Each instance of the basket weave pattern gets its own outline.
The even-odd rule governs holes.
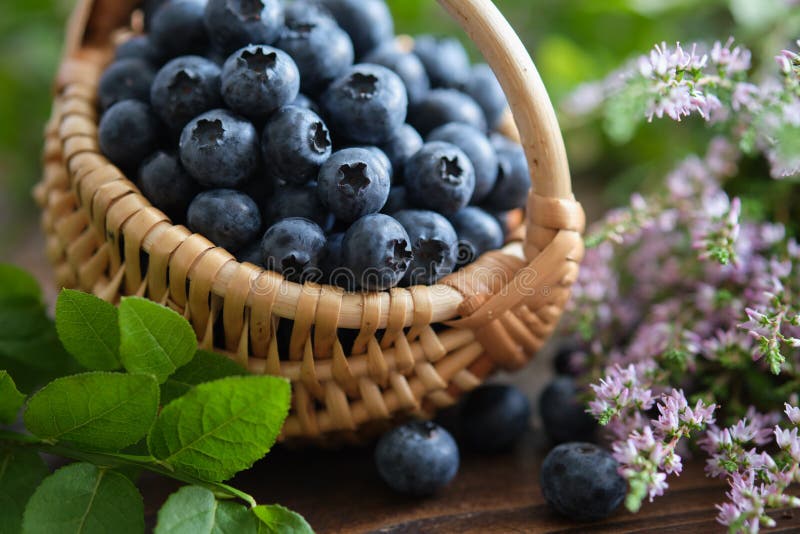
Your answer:
[[[353,441],[410,412],[425,416],[453,403],[462,392],[475,388],[495,368],[517,369],[526,363],[550,335],[562,312],[583,255],[583,211],[572,195],[563,145],[552,108],[533,64],[516,36],[489,0],[444,0],[440,2],[463,25],[494,68],[508,96],[532,172],[534,187],[529,196],[524,240],[486,254],[471,265],[433,285],[368,293],[347,293],[328,285],[290,283],[275,273],[237,262],[232,255],[182,226],[176,226],[148,202],[134,184],[100,153],[97,138],[97,86],[101,73],[113,55],[112,32],[129,26],[136,2],[128,0],[83,0],[75,10],[68,35],[65,56],[58,76],[53,111],[45,132],[44,175],[34,194],[43,211],[42,222],[47,238],[47,252],[60,287],[79,288],[113,302],[126,295],[142,296],[171,307],[191,321],[202,347],[223,352],[253,372],[281,375],[293,382],[293,406],[282,437]],[[279,321],[293,321],[288,354],[280,354],[276,333]],[[346,355],[339,337],[339,328],[358,330],[352,350]]]

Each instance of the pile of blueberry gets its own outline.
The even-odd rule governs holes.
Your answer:
[[[384,0],[144,0],[145,33],[123,42],[99,83],[99,141],[102,152],[136,182],[149,201],[172,218],[235,254],[239,260],[256,263],[298,282],[319,281],[351,289],[380,290],[399,285],[430,284],[504,242],[506,213],[523,206],[529,185],[527,164],[520,145],[492,131],[498,124],[507,102],[488,65],[472,65],[458,40],[418,36],[411,51],[405,51],[394,37],[394,23]]]

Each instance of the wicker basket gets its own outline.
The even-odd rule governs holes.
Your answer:
[[[283,439],[311,438],[327,442],[358,439],[409,414],[427,416],[476,386],[495,369],[513,370],[523,366],[544,343],[560,317],[583,254],[584,215],[581,206],[574,200],[563,142],[553,108],[534,65],[518,37],[490,0],[439,0],[446,10],[462,25],[494,69],[508,97],[532,174],[523,239],[482,256],[474,263],[433,286],[365,293],[346,293],[337,288],[310,283],[299,285],[250,264],[239,264],[231,254],[181,226],[176,226],[145,199],[135,185],[102,155],[98,149],[96,92],[100,74],[112,57],[114,36],[135,21],[136,0],[80,0],[70,22],[64,58],[58,74],[53,114],[45,132],[44,177],[34,193],[43,210],[48,255],[54,266],[58,285],[85,290],[114,303],[123,295],[142,295],[181,312],[194,325],[201,346],[223,352],[255,373],[282,375],[293,382],[293,408],[283,430]],[[281,355],[276,333],[280,321],[293,321],[287,353]],[[345,355],[339,328],[357,331],[351,352]]]

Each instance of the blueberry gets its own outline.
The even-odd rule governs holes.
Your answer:
[[[505,111],[508,106],[506,97],[492,69],[486,64],[478,64],[473,66],[467,83],[464,88],[465,93],[472,97],[479,105],[483,111],[490,129],[497,126]]]
[[[438,87],[461,88],[468,82],[470,75],[470,61],[466,51],[459,41],[454,38],[439,38],[429,35],[416,36],[414,43],[414,53],[419,57],[427,72],[432,86]]]
[[[575,377],[580,374],[580,370],[573,357],[580,349],[580,345],[574,341],[567,341],[559,345],[553,359],[553,367],[557,375]]]
[[[321,268],[325,282],[351,291],[356,289],[355,278],[350,270],[344,267],[344,251],[343,246],[345,235],[344,231],[329,235],[328,237],[321,264]]]
[[[376,466],[381,477],[394,491],[415,496],[426,496],[434,493],[450,483],[457,473],[460,461],[458,447],[450,434],[443,428],[432,422],[422,422],[416,421],[396,428],[386,433],[379,441],[375,453]]]
[[[312,111],[294,106],[285,106],[272,115],[265,126],[262,137],[262,152],[271,178],[295,185],[301,185],[316,178],[320,167],[330,156],[333,149],[329,131],[320,117]]]
[[[531,412],[529,401],[519,389],[509,385],[493,384],[478,387],[467,395],[460,410],[460,424],[465,442],[475,451],[492,453],[508,450],[522,435],[529,427]]]
[[[430,90],[430,81],[424,66],[419,58],[412,53],[402,51],[392,42],[387,42],[366,56],[363,62],[380,65],[390,69],[396,73],[405,84],[409,103],[413,105],[421,100],[424,95]]]
[[[593,417],[585,411],[585,407],[579,397],[579,390],[573,378],[562,376],[554,379],[545,389],[541,395],[539,407],[544,427],[552,442],[561,443],[572,441],[593,441],[597,425]]]
[[[188,212],[188,225],[189,229],[204,236],[213,242],[216,246],[224,248],[230,252],[235,253],[257,238],[261,228],[261,216],[257,205],[250,197],[243,193],[228,189],[217,189],[201,193],[191,202]]]
[[[401,186],[392,186],[386,203],[381,211],[381,212],[389,215],[408,208],[408,205],[405,186],[399,185]]]
[[[236,255],[237,261],[244,263],[250,263],[259,267],[264,267],[263,262],[263,256],[261,248],[261,241],[254,241],[246,246],[239,252]]]
[[[453,144],[463,151],[473,165],[475,172],[475,190],[470,200],[472,204],[480,203],[492,190],[496,183],[498,172],[498,159],[494,148],[484,133],[470,125],[462,123],[449,123],[433,130],[428,137],[428,141],[443,141]]]
[[[149,103],[150,89],[156,71],[146,62],[140,59],[129,58],[116,61],[106,69],[99,80],[98,93],[98,98],[101,109],[106,110],[118,102],[131,99]]]
[[[308,109],[319,115],[320,114],[320,110],[317,104],[311,99],[307,96],[301,93],[300,92],[295,99],[290,105],[303,108]]]
[[[333,82],[322,97],[321,105],[330,119],[331,126],[337,133],[359,143],[381,144],[390,140],[406,119],[408,103],[405,88],[400,78],[393,72],[382,66],[366,64],[352,66],[343,76]]]
[[[484,204],[487,209],[498,211],[504,211],[524,207],[531,187],[530,176],[526,157],[520,145],[498,134],[493,134],[492,143],[496,150],[498,161],[498,171],[497,180],[493,189],[485,199]]]
[[[162,61],[161,55],[157,48],[152,43],[148,35],[138,35],[130,38],[122,43],[116,48],[115,55],[115,61],[126,59],[136,59],[144,61],[150,65],[155,66],[159,65]]]
[[[456,264],[457,240],[456,233],[449,221],[443,216],[431,211],[421,210],[402,210],[393,214],[394,218],[403,225],[409,236],[413,255],[413,259],[403,279],[404,285],[430,285],[436,283],[441,277],[451,274]]]
[[[112,162],[125,170],[138,167],[141,162],[156,149],[159,138],[159,131],[161,127],[155,115],[147,104],[136,100],[122,100],[109,108],[102,117],[98,129],[99,146],[103,154]]]
[[[627,491],[627,482],[618,472],[619,464],[608,452],[590,443],[573,442],[561,445],[553,449],[544,460],[541,473],[541,487],[545,500],[558,512],[571,520],[582,521],[595,521],[605,518],[615,511],[624,499]]]
[[[298,96],[300,80],[298,69],[291,57],[283,51],[264,45],[250,45],[233,53],[225,63],[222,73],[222,96],[229,107],[243,115],[256,119],[263,119],[279,108],[292,102]]]
[[[479,208],[470,206],[461,210],[450,219],[459,237],[458,264],[462,266],[471,263],[484,253],[502,247],[505,237],[501,227],[495,218],[485,211]]]
[[[321,5],[328,9],[335,18],[337,22],[350,36],[353,42],[356,57],[362,57],[383,43],[394,38],[394,23],[390,12],[384,0],[320,0]]]
[[[323,91],[335,79],[342,75],[353,65],[354,57],[353,45],[348,34],[329,19],[322,17],[293,17],[287,17],[287,24],[276,46],[290,55],[297,65],[301,79],[301,91],[315,95]]]
[[[262,239],[261,246],[265,268],[280,273],[288,280],[301,283],[308,281],[315,281],[321,278],[320,264],[325,246],[326,240],[323,230],[316,223],[304,218],[294,217],[281,220],[270,227]]]
[[[221,103],[220,92],[220,68],[210,60],[197,56],[184,56],[172,60],[159,70],[153,82],[150,94],[151,102],[155,111],[171,129],[179,131],[192,119],[205,112],[220,107]]]
[[[426,136],[436,128],[451,122],[462,122],[473,126],[481,131],[487,131],[486,119],[480,107],[471,97],[459,91],[452,89],[433,89],[420,102],[415,105],[409,116],[409,122],[418,130],[421,135]]]
[[[386,202],[389,193],[391,182],[389,174],[384,162],[372,151],[361,148],[347,148],[334,153],[320,168],[318,193],[322,202],[340,220],[350,222],[369,214],[379,212]]]
[[[405,124],[396,131],[394,136],[380,147],[390,160],[393,168],[393,179],[395,183],[402,183],[405,171],[405,165],[408,160],[422,148],[423,144],[422,138],[412,126]]]
[[[361,218],[352,224],[346,233],[343,244],[343,267],[349,269],[360,287],[367,290],[384,290],[396,286],[401,280],[409,267],[412,257],[409,236],[401,224],[391,217],[383,214],[372,214]]]
[[[324,207],[319,199],[317,182],[312,182],[301,187],[289,186],[279,187],[267,204],[264,211],[267,226],[270,226],[280,220],[292,217],[303,217],[311,220],[326,230],[330,229],[333,224],[333,218],[329,211]]]
[[[149,34],[154,45],[168,58],[191,54],[202,54],[208,47],[209,43],[208,36],[203,20],[203,15],[206,4],[206,0],[170,0],[159,7],[152,17]]]
[[[413,156],[407,161],[405,173],[405,183],[408,200],[413,206],[436,211],[451,216],[467,205],[474,192],[475,184],[475,174],[472,164],[462,150],[449,143],[434,141],[426,144]]]
[[[280,0],[208,0],[204,13],[204,22],[210,37],[216,46],[228,53],[253,43],[260,44],[271,44],[277,40],[283,28],[284,20],[284,11]]]
[[[381,149],[375,146],[365,145],[360,146],[355,146],[350,148],[362,148],[372,152],[379,161],[385,170],[388,175],[390,179],[390,184],[393,180],[394,168],[391,161],[385,152]]]
[[[143,0],[144,26],[147,31],[151,28],[153,19],[157,11],[162,5],[169,0]]]
[[[184,221],[189,204],[198,191],[198,186],[182,166],[176,154],[163,151],[158,151],[143,162],[139,174],[139,186],[144,194],[154,206],[161,210],[175,221]]]
[[[259,164],[259,149],[258,136],[255,129],[251,123],[225,110],[212,110],[190,121],[183,130],[180,140],[180,155],[183,165],[200,184],[207,187],[237,187],[243,184],[252,176]]]

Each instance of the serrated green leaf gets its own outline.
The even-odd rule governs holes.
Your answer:
[[[155,418],[159,403],[159,391],[155,379],[149,375],[137,375],[117,373],[94,372],[57,379],[32,396],[24,415],[25,424],[29,431],[42,439],[72,441],[95,449],[116,451],[135,443],[147,434]]]
[[[24,270],[16,266],[9,264],[0,264],[0,300],[23,297],[29,298],[35,301],[40,302],[42,298],[41,290],[38,281],[30,274]]]
[[[76,463],[60,469],[44,480],[31,497],[25,509],[22,534],[138,534],[144,532],[144,517],[143,500],[135,486],[123,475],[85,463]]]
[[[119,317],[121,338],[120,353],[123,365],[127,371],[147,373],[155,375],[159,383],[163,383],[169,376],[192,359],[197,350],[197,342],[194,331],[187,321],[174,311],[143,298],[123,298],[119,310]]]
[[[7,533],[15,533],[20,531],[24,509],[28,500],[42,480],[49,472],[47,466],[38,454],[30,450],[22,449],[6,449],[0,451],[0,532]]]
[[[267,453],[277,438],[288,411],[290,398],[290,385],[285,379],[268,376],[228,377],[199,385],[185,395],[165,406],[148,436],[148,446],[152,455],[180,472],[208,481],[222,481],[249,467]]]
[[[26,397],[18,391],[13,380],[6,370],[0,371],[0,423],[6,424],[10,424],[15,421],[18,412],[24,402]]]
[[[83,292],[65,289],[59,295],[56,306],[56,328],[61,341],[68,352],[82,365],[88,369],[106,371],[118,369],[121,365],[119,355],[120,335],[117,309],[111,304],[97,297]]]
[[[232,376],[247,376],[249,372],[226,356],[207,351],[199,350],[190,362],[177,370],[161,387],[161,404],[166,404],[188,392],[193,387],[202,383]]]
[[[253,512],[260,520],[258,534],[314,534],[314,531],[302,516],[280,505],[259,505],[253,509]]]
[[[210,490],[196,486],[185,486],[170,496],[159,511],[155,534],[257,534],[257,519],[246,506],[230,501],[217,501],[214,495]]]

